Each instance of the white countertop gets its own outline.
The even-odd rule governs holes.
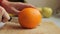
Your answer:
[[[48,21],[52,22],[58,26],[59,28],[60,26],[60,18],[52,17],[48,18],[43,18],[42,21],[44,22],[48,22]]]

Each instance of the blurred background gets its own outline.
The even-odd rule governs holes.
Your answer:
[[[10,0],[8,1],[15,2],[19,2],[28,3],[40,8],[43,7],[49,7],[53,9],[53,14],[56,15],[60,16],[60,0]]]
[[[60,12],[60,1],[59,3],[60,0],[10,0],[8,1],[15,2],[21,2],[26,3],[24,2],[29,3],[36,6],[37,7],[48,7],[52,8],[55,13],[57,12],[55,11]]]

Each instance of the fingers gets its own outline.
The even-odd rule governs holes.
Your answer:
[[[26,7],[36,8],[34,5],[26,3],[24,3]]]
[[[1,7],[3,15],[2,13],[2,16],[5,17],[1,20],[4,22],[8,21],[10,19],[9,15],[3,7]]]
[[[5,11],[4,10],[3,18],[3,22],[7,22],[10,18],[9,14]]]
[[[19,11],[12,6],[11,6],[9,2],[5,2],[5,0],[2,4],[2,5],[6,10],[7,12],[12,14],[17,15]]]
[[[27,3],[15,2],[9,2],[11,6],[17,9],[17,10],[21,10],[25,8],[37,8],[35,6]]]
[[[17,13],[20,12],[22,9],[27,8],[29,7],[30,9],[30,7],[35,8],[35,6],[25,3],[17,2],[10,2],[5,1],[1,3],[3,4],[2,5],[6,10],[6,11],[15,15],[19,14]]]
[[[12,12],[16,14],[14,15],[18,15],[18,14],[20,11],[13,7],[10,8],[14,11]]]

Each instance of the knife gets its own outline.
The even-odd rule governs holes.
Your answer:
[[[0,22],[0,28],[5,27],[3,26],[7,23]]]

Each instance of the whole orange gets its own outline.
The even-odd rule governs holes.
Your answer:
[[[42,17],[42,16],[38,9],[32,8],[27,8],[23,9],[19,14],[18,17],[19,23],[20,23],[22,27],[27,28],[34,28],[39,24],[41,23]]]

